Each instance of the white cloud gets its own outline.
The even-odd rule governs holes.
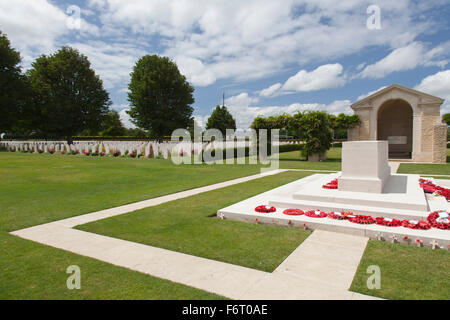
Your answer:
[[[259,94],[260,96],[265,97],[271,97],[275,95],[281,87],[282,86],[281,83],[277,83],[273,85],[260,91]]]
[[[131,121],[131,119],[128,113],[125,112],[129,110],[129,107],[128,107],[124,109],[123,109],[119,112],[120,118],[121,121],[123,125],[127,128],[136,128],[136,127]]]
[[[361,100],[381,90],[387,87],[388,86],[383,86],[379,88],[379,89],[371,91],[367,93],[360,95],[357,99],[357,101]]]
[[[441,107],[441,114],[448,113],[450,112],[450,69],[442,71],[432,75],[428,76],[421,81],[421,83],[416,86],[415,85],[415,89],[438,97],[445,99],[444,103]]]
[[[374,78],[372,79],[382,78],[393,72],[411,70],[420,65],[428,66],[433,65],[437,65],[443,67],[447,64],[447,60],[433,60],[440,57],[446,53],[449,47],[448,41],[430,50],[427,49],[427,46],[420,42],[411,42],[409,45],[395,49],[388,55],[374,64],[367,65],[359,75],[361,78]]]
[[[91,7],[101,9],[99,18],[103,25],[102,32],[128,37],[130,33],[135,37],[147,38],[157,34],[165,39],[158,44],[163,46],[162,54],[169,56],[178,62],[180,67],[194,85],[207,86],[221,79],[241,80],[258,79],[282,72],[288,66],[293,64],[300,65],[313,61],[320,62],[351,54],[369,46],[385,45],[395,46],[412,40],[429,27],[430,23],[424,20],[418,21],[411,18],[421,10],[416,5],[405,0],[400,1],[380,0],[376,2],[383,8],[383,28],[389,32],[375,32],[367,29],[365,23],[367,18],[366,9],[371,1],[303,0],[285,0],[281,6],[278,1],[266,0],[237,0],[219,1],[199,0],[195,1],[177,0],[140,0],[128,1],[106,0],[89,0]]]
[[[330,113],[337,114],[344,112],[345,113],[351,113],[353,112],[350,106],[351,102],[348,100],[337,100],[327,105],[318,103],[309,103],[307,104],[295,103],[283,106],[254,106],[254,104],[258,103],[260,99],[249,97],[248,93],[242,93],[238,95],[228,98],[225,102],[228,109],[236,120],[237,128],[241,129],[245,129],[249,127],[255,117],[259,115],[267,117],[267,116],[283,114],[284,113],[293,114],[299,111],[314,110],[324,110]]]
[[[0,0],[0,30],[7,34],[14,47],[20,50],[24,58],[24,63],[28,66],[36,54],[45,53],[49,53],[55,49],[55,42],[58,37],[70,31],[67,27],[67,16],[62,10],[45,0],[35,0],[31,1],[23,0],[16,0],[14,1]]]
[[[47,0],[16,0],[12,1],[4,0],[0,0],[0,30],[6,34],[11,42],[13,47],[19,50],[23,58],[23,65],[26,69],[30,67],[32,62],[38,55],[45,54],[51,54],[64,44],[60,42],[63,37],[72,34],[77,38],[94,35],[98,36],[100,31],[98,27],[89,23],[83,19],[83,14],[87,16],[87,11],[81,10],[80,22],[80,29],[72,29],[68,27],[71,26],[69,18],[73,16],[74,12],[70,11],[64,11],[69,7],[62,9]]]
[[[68,45],[78,49],[81,53],[87,56],[92,65],[103,81],[105,88],[110,89],[119,86],[128,84],[130,77],[130,73],[139,57],[145,54],[146,52],[132,45],[124,43],[117,43],[112,45],[101,41],[92,41],[84,43],[72,43]],[[123,86],[120,90],[124,90]]]
[[[314,70],[310,72],[303,70],[300,71],[295,75],[291,77],[287,80],[283,86],[283,90],[306,91],[312,91],[329,88],[333,88],[341,86],[345,84],[345,80],[342,75],[343,67],[338,63],[336,64],[329,64],[320,66]]]
[[[188,78],[190,82],[195,85],[202,86],[207,86],[214,83],[216,81],[216,77],[212,71],[207,69],[203,63],[198,59],[181,56],[174,59],[174,60],[179,68],[180,72]]]

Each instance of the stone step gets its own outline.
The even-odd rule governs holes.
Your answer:
[[[288,198],[279,198],[276,200],[270,200],[268,204],[274,206],[281,211],[288,208],[292,208],[304,210],[320,210],[326,212],[336,211],[343,212],[350,211],[356,214],[369,215],[373,217],[377,217],[381,216],[403,220],[426,220],[429,214],[429,211],[417,211],[383,207],[374,207],[362,205],[331,202],[323,202],[303,200],[299,200]]]
[[[292,194],[292,198],[299,200],[334,203],[340,203],[340,206],[346,206],[350,204],[362,205],[371,207],[398,208],[398,209],[416,211],[428,211],[427,202],[423,191],[419,185],[419,175],[392,175],[386,185],[383,193],[381,194],[358,192],[353,192],[337,190],[323,189],[322,186],[341,174],[337,173],[332,175],[322,175],[318,178],[304,183]]]
[[[431,241],[437,241],[439,248],[447,250],[450,245],[450,231],[432,228],[428,230],[415,230],[403,227],[388,227],[375,224],[369,225],[365,225],[352,223],[346,220],[336,220],[328,218],[312,218],[304,215],[298,216],[290,216],[282,214],[283,209],[279,208],[276,212],[269,214],[252,212],[250,211],[235,210],[231,207],[220,209],[221,216],[226,219],[255,223],[256,219],[258,224],[263,224],[274,225],[297,228],[304,228],[305,226],[310,230],[321,230],[333,232],[337,232],[376,239],[381,236],[382,240],[387,241],[392,241],[392,236],[396,236],[398,242],[403,242],[406,235],[410,240],[410,245],[414,245],[417,238],[421,239],[423,246],[431,247]]]

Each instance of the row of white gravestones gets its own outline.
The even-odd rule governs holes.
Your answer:
[[[129,153],[141,154],[147,157],[162,157],[167,159],[172,152],[184,155],[200,154],[202,151],[213,148],[211,144],[203,142],[189,143],[162,142],[162,143],[152,141],[148,142],[138,141],[76,141],[70,145],[65,142],[59,141],[0,141],[0,146],[8,151],[38,152],[43,153],[66,152],[74,152],[82,153],[95,152],[108,154],[119,153],[115,155],[124,155],[128,152]]]

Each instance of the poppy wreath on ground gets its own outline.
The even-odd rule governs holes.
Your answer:
[[[287,209],[283,211],[283,214],[288,215],[294,216],[303,215],[304,213],[304,211],[299,209]]]
[[[370,216],[364,215],[349,215],[348,217],[347,215],[347,220],[353,223],[362,224],[366,224],[366,225],[375,223],[375,219]]]
[[[272,206],[262,205],[255,207],[255,211],[259,213],[268,213],[275,212],[276,210],[276,208]]]
[[[335,179],[328,183],[322,186],[322,188],[327,189],[338,189],[338,178]]]
[[[425,179],[419,179],[419,183],[420,187],[424,190],[425,193],[435,193],[446,198],[446,200],[450,200],[450,189],[441,187],[434,184],[429,180]]]
[[[402,221],[398,220],[399,219],[394,219],[382,217],[376,217],[375,219],[375,223],[379,225],[390,227],[397,227],[402,225]]]
[[[431,224],[429,222],[425,221],[407,220],[403,220],[402,222],[402,226],[407,228],[419,230],[427,230],[431,228]]]
[[[319,210],[312,210],[304,213],[306,216],[314,218],[323,218],[327,216],[327,213],[323,212]]]
[[[444,230],[450,230],[450,216],[448,212],[442,212],[437,211],[430,213],[427,219],[427,222],[430,223],[433,228],[436,228]]]
[[[329,212],[327,216],[332,219],[339,220],[345,220],[349,215],[353,215],[353,213],[351,212]]]

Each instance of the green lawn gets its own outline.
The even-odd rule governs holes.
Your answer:
[[[311,232],[298,229],[238,222],[229,220],[222,220],[212,217],[219,209],[287,183],[304,177],[311,173],[299,172],[287,172],[208,192],[122,215],[94,222],[76,227],[79,229],[154,246],[265,271],[272,272]]]
[[[220,297],[203,291],[138,273],[85,257],[18,238],[7,233],[14,230],[108,208],[179,191],[253,174],[260,173],[260,166],[256,165],[194,165],[175,166],[170,161],[161,159],[137,159],[18,153],[0,152],[0,257],[0,299],[215,299]],[[80,265],[82,273],[82,290],[67,290],[65,269],[72,264]]]
[[[283,153],[279,154],[280,164],[280,168],[287,169],[297,169],[320,170],[324,170],[341,171],[341,148],[331,148],[327,153],[327,160],[319,162],[309,162],[301,155],[301,151],[295,151]]]
[[[78,156],[12,153],[0,152],[0,240],[1,244],[0,265],[0,299],[157,299],[214,299],[220,297],[206,292],[149,276],[18,238],[6,232],[141,200],[252,174],[259,173],[259,166],[224,166],[194,165],[175,166],[168,160],[151,159],[105,158]],[[67,290],[65,283],[67,276],[65,269],[72,264],[80,265],[82,272],[82,290]]]
[[[378,241],[369,241],[365,252],[359,266],[350,290],[364,294],[390,299],[442,299],[446,300],[450,299],[450,253],[445,250],[433,250],[425,247],[419,248],[417,247]],[[368,290],[366,282],[370,274],[365,273],[370,265],[379,265],[381,272],[381,289]]]
[[[433,175],[433,174],[438,175],[450,175],[450,164],[424,164],[402,163],[398,169],[398,173],[420,174]]]

